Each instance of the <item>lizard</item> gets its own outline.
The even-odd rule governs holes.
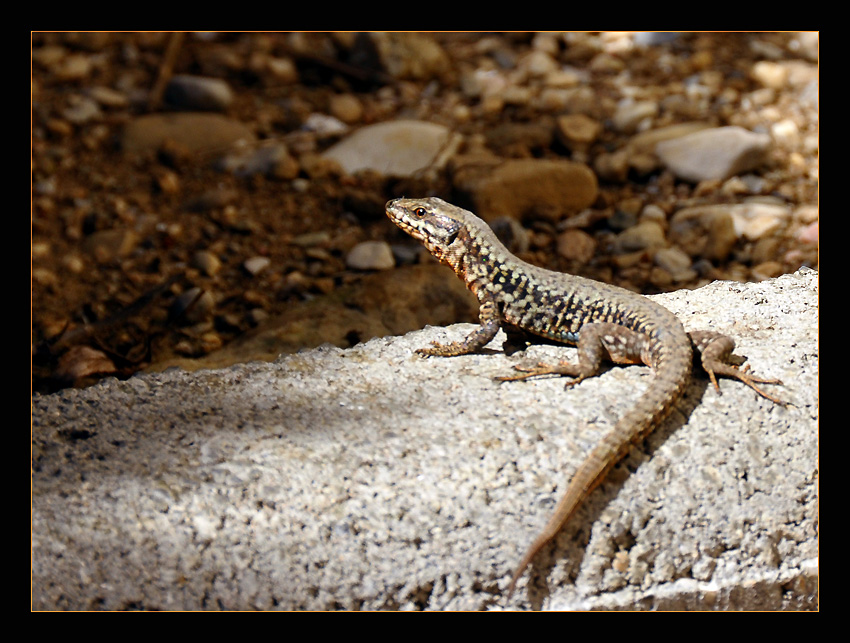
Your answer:
[[[619,287],[533,265],[511,254],[485,222],[471,212],[435,197],[393,199],[386,204],[386,213],[393,223],[424,245],[433,256],[450,267],[479,300],[479,326],[463,340],[445,344],[435,343],[416,352],[424,356],[456,356],[477,352],[493,340],[499,329],[524,331],[559,343],[577,346],[578,363],[563,361],[553,365],[516,366],[517,373],[496,378],[501,381],[516,381],[548,375],[567,376],[567,388],[597,374],[604,358],[618,364],[645,364],[653,369],[655,376],[645,393],[615,424],[586,457],[573,476],[550,519],[517,565],[506,592],[509,598],[522,574],[540,551],[558,534],[587,496],[600,484],[612,467],[625,457],[632,445],[644,439],[665,419],[690,382],[695,353],[719,394],[718,375],[737,379],[777,405],[786,404],[758,385],[783,383],[779,380],[756,377],[747,366],[739,368],[746,359],[733,354],[734,339],[712,331],[686,331],[673,312],[643,296]]]

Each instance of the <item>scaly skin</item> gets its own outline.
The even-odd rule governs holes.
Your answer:
[[[618,287],[534,266],[512,255],[486,224],[472,213],[437,198],[392,200],[386,206],[388,217],[403,230],[424,244],[435,257],[450,266],[479,300],[480,326],[462,341],[444,345],[439,343],[416,351],[425,356],[456,356],[478,351],[493,339],[501,326],[514,327],[552,340],[578,346],[579,364],[564,362],[519,369],[520,373],[499,380],[518,380],[552,374],[573,377],[566,386],[572,386],[597,373],[604,358],[619,364],[647,364],[656,375],[648,390],[589,454],[574,475],[549,522],[521,560],[508,586],[508,596],[537,553],[556,536],[587,495],[603,480],[609,470],[626,455],[631,445],[643,439],[666,417],[690,381],[694,348],[700,353],[702,366],[717,389],[716,375],[737,378],[774,403],[783,403],[758,387],[756,383],[781,383],[756,377],[737,367],[743,360],[731,354],[735,344],[730,338],[708,331],[687,332],[673,313],[644,297]]]

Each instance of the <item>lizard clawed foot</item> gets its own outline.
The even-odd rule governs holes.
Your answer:
[[[707,364],[703,364],[704,370],[708,373],[709,377],[717,392],[720,393],[720,389],[716,376],[719,375],[739,380],[748,386],[761,396],[773,402],[782,406],[787,406],[787,403],[763,390],[756,384],[782,384],[781,380],[775,379],[764,378],[754,375],[749,372],[749,365],[745,365],[743,368],[717,361],[712,361]]]
[[[519,381],[553,373],[551,366],[542,362],[541,362],[534,366],[514,365],[514,369],[521,372],[523,374],[517,375],[496,377],[497,380],[502,381]]]
[[[515,365],[514,369],[521,372],[521,374],[508,376],[499,376],[494,379],[500,381],[520,381],[549,375],[570,377],[574,378],[564,383],[567,388],[574,386],[586,377],[577,373],[577,366],[569,362],[563,361],[556,365],[551,365],[541,362],[534,366]]]

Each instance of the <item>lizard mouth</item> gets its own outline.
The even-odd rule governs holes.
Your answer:
[[[400,218],[394,213],[390,213],[390,220],[402,230],[416,239],[421,242],[425,242],[425,237],[421,231],[402,218]]]
[[[425,241],[425,235],[409,222],[406,218],[407,211],[397,205],[398,199],[387,202],[386,213],[392,222],[404,231],[412,236],[419,241]]]

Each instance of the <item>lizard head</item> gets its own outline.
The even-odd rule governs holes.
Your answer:
[[[387,215],[397,226],[425,245],[434,256],[441,260],[446,260],[451,252],[450,247],[466,224],[465,216],[475,216],[470,213],[438,198],[408,199],[402,198],[389,201],[386,206]]]

